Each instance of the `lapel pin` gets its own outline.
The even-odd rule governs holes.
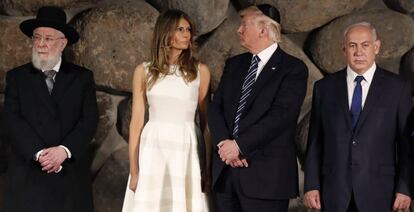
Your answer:
[[[275,67],[270,68],[273,70],[274,70],[277,68]]]

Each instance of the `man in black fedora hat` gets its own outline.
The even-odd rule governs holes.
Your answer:
[[[24,21],[20,25],[21,31],[33,40],[32,54],[32,61],[7,72],[6,81],[4,114],[8,129],[8,137],[12,146],[12,152],[9,166],[4,211],[9,212],[88,212],[93,211],[93,206],[89,168],[90,160],[88,153],[88,145],[94,136],[98,118],[94,79],[91,71],[63,60],[62,53],[67,44],[74,44],[79,38],[78,33],[66,23],[66,14],[62,9],[55,7],[41,7],[38,12],[36,18]]]
[[[295,141],[296,123],[306,91],[308,71],[304,63],[300,60],[284,52],[278,45],[281,39],[280,19],[278,11],[271,5],[265,4],[246,8],[240,14],[243,19],[238,30],[241,45],[250,51],[227,60],[220,83],[215,93],[214,98],[209,108],[209,126],[216,151],[213,154],[212,182],[215,199],[216,211],[221,212],[250,212],[254,211],[267,212],[283,212],[288,210],[289,199],[298,196],[298,185],[297,166],[294,141]]]

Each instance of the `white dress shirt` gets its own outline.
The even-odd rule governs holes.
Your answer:
[[[273,43],[273,44],[263,50],[259,53],[256,55],[260,58],[260,62],[258,64],[258,68],[256,76],[256,80],[257,78],[271,57],[277,49],[278,48],[278,44],[277,43]],[[255,56],[254,54],[253,57]]]
[[[361,81],[362,93],[362,109],[364,106],[365,102],[374,74],[376,69],[376,65],[375,63],[362,75],[365,79]],[[353,93],[356,85],[355,78],[360,74],[358,74],[351,69],[349,65],[347,67],[347,74],[346,81],[347,79],[348,98],[349,108],[351,108]]]

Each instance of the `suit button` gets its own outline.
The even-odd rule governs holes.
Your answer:
[[[357,142],[356,141],[352,141],[352,145],[356,146],[357,144]]]

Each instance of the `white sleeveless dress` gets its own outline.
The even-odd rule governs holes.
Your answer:
[[[129,179],[128,182],[122,212],[208,212],[207,196],[201,191],[201,177],[197,143],[197,138],[201,136],[200,131],[195,123],[195,113],[197,108],[200,80],[199,73],[195,80],[187,84],[179,74],[177,65],[170,68],[171,74],[160,79],[155,83],[151,89],[146,92],[149,109],[149,120],[145,125],[141,135],[139,154],[139,176],[137,188],[135,193],[129,189]],[[149,63],[144,63],[145,70],[147,73]]]

